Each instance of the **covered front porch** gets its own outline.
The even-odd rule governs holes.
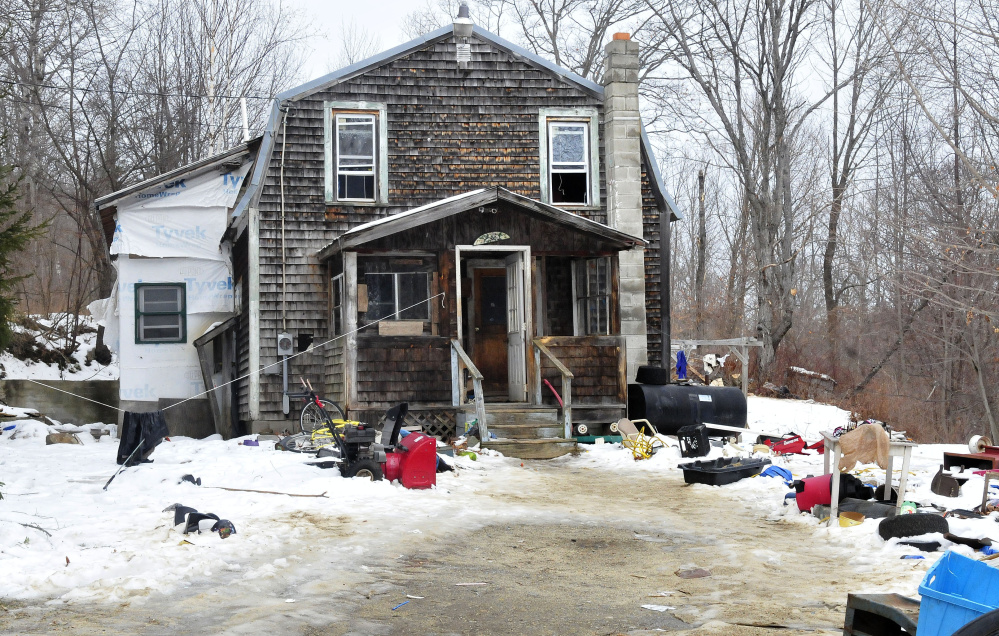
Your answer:
[[[331,326],[339,339],[326,355],[326,392],[343,404],[351,417],[374,423],[395,402],[410,402],[410,423],[444,438],[473,419],[479,424],[488,445],[521,457],[555,456],[572,448],[574,428],[611,423],[626,414],[626,344],[620,333],[618,252],[643,246],[643,241],[578,215],[496,188],[477,190],[356,227],[319,252],[329,271]]]

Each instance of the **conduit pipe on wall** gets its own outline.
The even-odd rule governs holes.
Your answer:
[[[287,123],[288,110],[284,110],[282,121],[282,148],[279,175],[281,230],[281,256],[282,278],[282,331],[287,333],[287,311],[286,294],[287,290],[286,269],[285,211],[284,180],[284,171],[286,151]],[[285,415],[290,413],[290,401],[288,395],[289,382],[288,377],[288,358],[285,354],[282,358],[282,384],[283,388],[282,399],[282,408]]]

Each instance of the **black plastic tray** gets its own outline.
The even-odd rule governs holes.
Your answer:
[[[685,482],[689,484],[694,483],[699,483],[718,486],[736,482],[744,478],[759,474],[771,461],[765,458],[721,458],[711,461],[697,461],[679,465],[683,470]]]

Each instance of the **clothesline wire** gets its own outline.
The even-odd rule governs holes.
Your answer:
[[[349,335],[357,333],[365,329],[440,297],[443,305],[446,292],[441,292],[416,303],[398,310],[379,319],[365,324],[351,331],[333,337],[319,344],[270,364],[266,365],[237,378],[165,407],[160,410],[165,411],[191,400],[199,398],[234,383],[259,374],[270,368],[281,364],[286,360],[291,360],[297,357],[324,347],[333,342]],[[100,402],[32,379],[26,378],[29,382],[90,402],[121,412],[126,412],[124,409]]]

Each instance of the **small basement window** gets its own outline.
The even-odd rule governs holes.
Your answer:
[[[575,261],[574,287],[576,300],[576,313],[577,335],[605,335],[609,333],[610,321],[610,266],[608,258],[595,258]]]
[[[152,343],[173,343],[186,342],[186,284],[135,284],[135,344]]]
[[[587,205],[589,188],[589,124],[585,122],[572,122],[554,121],[549,123],[549,144],[550,194],[552,203]]]

